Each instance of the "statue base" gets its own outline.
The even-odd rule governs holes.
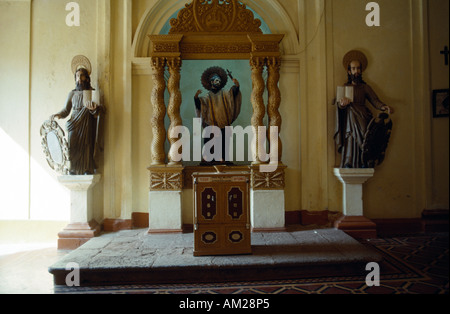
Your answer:
[[[93,219],[90,223],[78,223],[70,224],[64,228],[61,232],[58,233],[58,250],[74,250],[81,246],[94,237],[98,236],[101,230],[100,225]]]
[[[374,176],[374,169],[370,168],[358,169],[336,168],[334,170],[334,175],[343,183],[343,212],[344,216],[339,220],[334,223],[336,228],[345,232],[355,238],[377,238],[376,228],[376,224],[363,215],[363,184],[368,180]]]
[[[72,176],[71,175],[58,177],[59,182],[70,190],[71,205],[70,222],[58,235],[58,250],[73,250],[79,247],[85,243],[90,239],[96,236],[100,233],[100,226],[93,218],[92,189],[101,179],[101,175],[90,175]]]
[[[369,219],[362,216],[344,216],[335,222],[334,227],[339,230],[343,231],[354,238],[359,239],[366,239],[377,238],[377,232],[375,223]]]

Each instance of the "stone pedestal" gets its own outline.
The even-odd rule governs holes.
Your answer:
[[[150,191],[149,198],[149,228],[148,233],[182,233],[182,195],[181,191]]]
[[[261,172],[260,165],[257,164],[250,166],[251,174],[250,207],[251,224],[253,232],[285,231],[285,172],[286,166],[280,163],[274,172]]]
[[[284,190],[257,190],[251,189],[250,196],[250,207],[251,223],[253,232],[283,231],[285,231],[285,199]]]
[[[376,224],[364,217],[363,206],[363,184],[368,180],[374,176],[374,169],[354,169],[334,168],[334,175],[343,183],[343,217],[334,224],[336,228],[344,231],[348,234],[356,238],[372,238],[376,237]]]
[[[99,234],[100,230],[100,226],[93,218],[92,187],[100,181],[102,175],[85,175],[81,176],[62,176],[58,177],[59,182],[69,189],[71,194],[71,202],[70,223],[58,235],[58,249],[63,250],[72,250],[77,248],[85,243],[90,239]]]
[[[149,211],[149,228],[148,233],[182,233],[182,199],[183,177],[183,167],[178,165],[172,166],[161,165],[159,166],[152,166],[148,169],[150,173]]]

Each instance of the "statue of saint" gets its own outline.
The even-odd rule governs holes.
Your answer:
[[[101,138],[100,134],[101,128],[99,127],[101,115],[105,112],[105,108],[98,103],[98,100],[93,101],[91,92],[96,91],[92,88],[90,79],[91,67],[89,60],[83,56],[76,56],[72,62],[72,68],[75,78],[76,88],[70,92],[66,101],[64,108],[59,112],[51,116],[50,120],[67,118],[72,111],[71,118],[68,120],[67,125],[70,167],[69,172],[70,175],[85,175],[94,174],[97,167],[95,160],[95,156],[100,148],[100,142]]]
[[[376,109],[392,114],[395,111],[381,101],[371,87],[364,82],[362,75],[363,71],[367,68],[368,62],[366,56],[360,51],[353,50],[346,54],[344,58],[344,66],[348,73],[348,82],[341,88],[345,89],[344,96],[340,95],[336,98],[337,113],[337,117],[335,139],[341,157],[340,168],[370,168],[374,166],[374,158],[381,160],[380,156],[373,156],[370,150],[378,152],[377,155],[383,155],[385,152],[372,145],[380,145],[380,125],[385,125],[377,120],[389,117],[385,113],[374,119],[371,111],[366,105],[366,100]],[[385,132],[385,142],[389,140],[390,131],[387,125]],[[374,134],[378,134],[378,141],[372,138]],[[365,156],[372,156],[369,161]],[[384,143],[384,150],[388,143]],[[373,126],[372,130],[368,129]]]
[[[215,66],[207,69],[203,74],[201,79],[203,87],[209,92],[204,96],[199,95],[203,92],[199,89],[194,97],[197,117],[202,119],[203,127],[214,126],[220,128],[222,135],[222,160],[218,162],[223,162],[226,160],[225,155],[226,149],[225,127],[230,126],[236,120],[240,113],[242,101],[242,97],[238,80],[232,77],[230,71],[228,74],[234,83],[230,90],[224,90],[228,80],[227,72],[223,68]],[[204,139],[204,144],[208,143],[212,138]]]

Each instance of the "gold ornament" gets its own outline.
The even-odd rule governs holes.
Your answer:
[[[368,65],[368,60],[364,53],[358,50],[353,50],[351,51],[350,51],[344,56],[343,61],[343,65],[346,71],[347,70],[349,66],[352,61],[359,61],[361,65],[361,71],[364,72]]]
[[[73,74],[74,74],[81,68],[83,68],[87,70],[89,75],[91,75],[92,69],[91,63],[90,62],[88,58],[82,55],[76,55],[72,60],[71,66]]]

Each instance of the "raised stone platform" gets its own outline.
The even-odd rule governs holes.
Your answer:
[[[193,257],[193,234],[148,234],[146,229],[115,232],[94,238],[76,250],[70,253],[49,268],[49,272],[54,275],[54,285],[65,285],[65,279],[71,270],[65,270],[68,263],[77,263],[80,268],[80,286],[116,285],[121,284],[155,284],[268,280],[338,275],[361,276],[363,281],[368,272],[364,268],[368,262],[380,262],[382,257],[343,232],[335,229],[326,229],[273,233],[252,233],[252,255]]]

